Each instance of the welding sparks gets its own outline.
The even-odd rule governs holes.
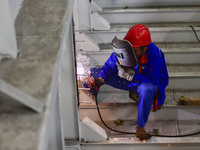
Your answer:
[[[83,75],[84,73],[84,67],[82,66],[77,66],[77,74],[79,75]]]

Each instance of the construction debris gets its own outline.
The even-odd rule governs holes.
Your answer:
[[[125,120],[118,119],[113,121],[115,122],[114,123],[117,125],[123,125],[124,121]]]
[[[128,9],[128,6],[124,6],[123,9]]]
[[[192,106],[190,105],[195,106],[200,106],[200,97],[188,97],[183,96],[179,97],[179,99],[178,104],[181,105],[185,105],[185,106],[189,105]]]

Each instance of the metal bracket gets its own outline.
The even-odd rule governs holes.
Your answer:
[[[97,43],[86,34],[84,33],[78,34],[80,33],[76,33],[75,38],[76,36],[76,50],[92,51],[99,51],[100,49]]]
[[[85,140],[86,141],[106,141],[107,139],[107,135],[104,129],[102,128],[90,119],[91,118],[85,117],[81,122],[80,120],[81,130],[81,138]]]
[[[95,12],[91,14],[91,28],[94,30],[110,30],[110,25],[108,21],[106,20],[96,12]]]
[[[92,1],[91,2],[91,11],[102,11],[102,9],[96,2]]]

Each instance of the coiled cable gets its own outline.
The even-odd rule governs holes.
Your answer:
[[[98,112],[98,114],[102,123],[103,123],[105,127],[112,131],[119,133],[126,134],[137,134],[134,132],[129,132],[121,131],[113,129],[107,125],[104,121],[100,112],[99,106],[97,98],[97,96],[95,96],[97,110]],[[152,134],[150,135],[157,137],[164,137],[173,138],[177,138],[191,136],[195,135],[200,133],[200,129],[199,131],[192,133],[180,135],[159,135],[155,134],[157,135]]]

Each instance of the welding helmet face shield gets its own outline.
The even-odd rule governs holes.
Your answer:
[[[115,36],[113,40],[112,41],[113,51],[114,49],[114,54],[117,58],[120,64],[121,65],[127,67],[134,67],[138,64],[136,56],[133,48],[130,42],[126,40],[121,40],[119,39]]]

